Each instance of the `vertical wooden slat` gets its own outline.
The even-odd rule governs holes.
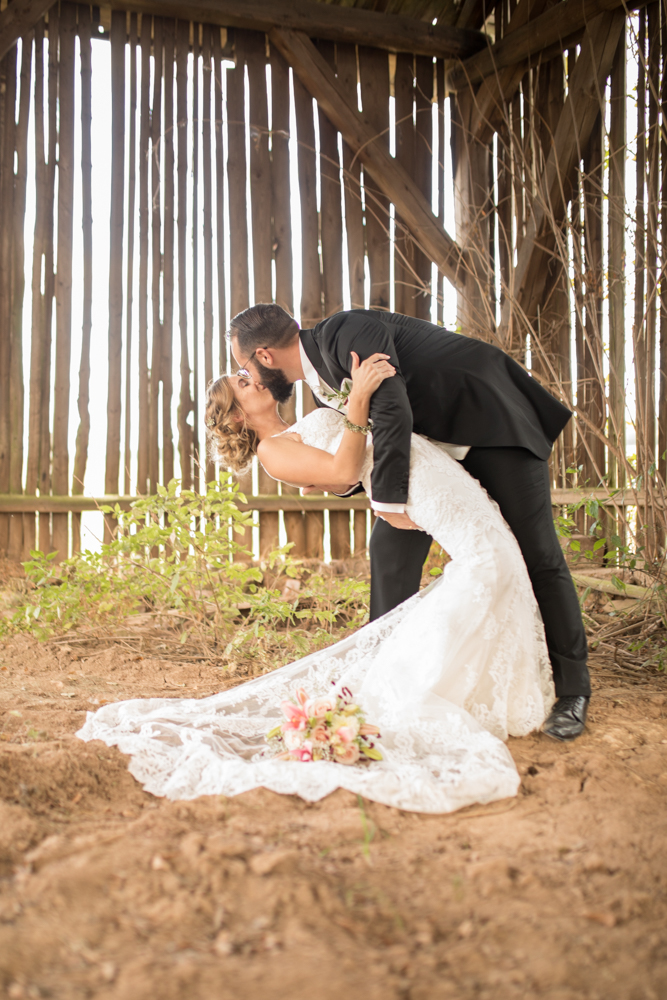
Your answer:
[[[609,439],[625,457],[625,212],[626,109],[626,31],[624,27],[615,58],[611,75],[609,147],[609,356],[610,362],[609,385]],[[609,487],[623,486],[625,482],[625,463],[610,448],[608,460]],[[667,220],[667,215],[663,214],[663,226]]]
[[[2,61],[4,80],[4,103],[3,140],[1,154],[1,183],[0,188],[2,229],[0,233],[0,493],[9,492],[10,474],[10,441],[11,307],[12,208],[13,204],[15,134],[15,108],[17,77],[17,48],[13,47]],[[0,515],[0,553],[7,554],[11,515]]]
[[[366,240],[370,277],[370,308],[390,309],[390,272],[389,201],[364,173],[366,232]],[[390,94],[388,54],[380,50],[359,46],[359,67],[362,105],[365,114],[383,143],[389,147],[389,102]]]
[[[650,471],[656,458],[655,414],[655,363],[658,281],[657,270],[658,248],[658,225],[661,141],[659,119],[660,101],[660,4],[656,2],[647,6],[648,50],[648,127],[646,269],[646,315],[644,329],[645,342],[643,346],[645,365],[643,376],[642,431],[644,456],[642,464],[648,489],[653,477]],[[647,521],[654,521],[650,508],[647,512]],[[655,540],[652,534],[649,543],[652,548]]]
[[[177,138],[178,172],[177,183],[178,298],[180,341],[180,390],[178,414],[178,434],[182,487],[191,490],[193,482],[192,431],[188,419],[193,407],[190,384],[191,374],[189,356],[187,294],[187,258],[188,204],[187,181],[188,176],[187,141],[187,104],[189,39],[190,27],[189,22],[178,20],[177,25],[176,41],[177,47],[177,110]]]
[[[432,106],[434,83],[434,67],[431,57],[417,56],[415,60],[415,100],[416,126],[415,159],[413,174],[416,183],[430,205],[432,201],[433,139]],[[415,304],[417,317],[426,320],[431,320],[431,261],[417,245],[415,249],[415,268],[419,283],[419,291]]]
[[[294,310],[293,295],[293,278],[289,139],[290,119],[289,67],[280,53],[273,46],[270,51],[272,108],[271,161],[273,223],[272,240],[274,251],[275,281],[275,301],[293,315]],[[306,554],[306,539],[304,515],[300,512],[284,512],[284,522],[287,542],[292,544],[291,555],[303,558]],[[290,424],[296,420],[296,396],[280,407],[281,416]],[[281,489],[283,494],[297,494],[299,490],[282,483]]]
[[[126,12],[113,11],[111,25],[111,67],[112,121],[110,239],[109,283],[108,384],[105,490],[108,494],[119,493],[119,480],[122,402],[121,397],[122,377],[123,270],[125,143],[125,64]]]
[[[199,420],[199,310],[200,306],[199,275],[199,170],[200,142],[201,142],[199,62],[201,53],[200,38],[201,25],[192,23],[192,54],[193,58],[192,101],[192,173],[194,181],[192,195],[192,334],[193,356],[193,440],[194,478],[195,488],[204,489],[202,462]]]
[[[74,157],[74,68],[76,9],[75,5],[63,3],[60,12],[59,136],[58,175],[58,216],[56,298],[56,335],[53,448],[53,489],[56,494],[65,495],[69,489],[68,435],[70,391],[72,266]],[[53,519],[53,547],[58,553],[58,559],[68,558],[68,514],[54,514]]]
[[[139,312],[138,370],[139,394],[139,435],[137,465],[137,491],[140,495],[149,489],[149,427],[150,393],[148,363],[148,286],[149,230],[150,225],[148,183],[150,148],[150,65],[152,20],[147,14],[142,14],[140,47],[141,53],[140,128],[139,139],[139,282],[138,286]]]
[[[294,92],[298,146],[298,161],[299,195],[301,208],[302,280],[301,327],[310,327],[322,318],[321,280],[318,238],[318,221],[316,187],[316,161],[313,107],[312,99],[298,79],[294,76]],[[307,553],[310,557],[323,558],[324,518],[323,512],[307,512],[305,516]],[[315,405],[310,389],[303,383],[303,409],[304,415],[314,409]]]
[[[447,155],[446,144],[444,107],[445,81],[445,60],[438,59],[436,65],[436,91],[438,130],[438,146],[434,153],[437,158],[438,198],[438,216],[440,223],[444,229],[445,221],[445,156]],[[438,270],[436,291],[437,301],[437,321],[439,325],[444,325],[444,298],[443,287],[444,273]]]
[[[129,495],[131,491],[132,423],[133,375],[133,312],[135,276],[134,270],[135,216],[136,192],[136,146],[137,88],[137,61],[138,27],[136,14],[130,14],[129,52],[130,58],[130,82],[128,131],[129,136],[128,183],[128,214],[126,291],[125,396],[124,443],[124,494]]]
[[[232,317],[249,306],[249,276],[247,210],[247,169],[245,123],[245,45],[247,32],[235,31],[235,68],[227,72],[228,158],[228,186],[230,241],[230,304]],[[246,528],[242,534],[235,535],[235,540],[249,550],[252,544],[252,528]],[[251,473],[239,478],[240,489],[246,493],[252,493],[252,478]],[[238,367],[233,362],[232,369]]]
[[[151,226],[152,302],[152,343],[150,379],[149,432],[149,472],[151,493],[155,492],[160,479],[159,402],[162,373],[162,312],[161,308],[162,248],[161,186],[163,163],[162,98],[163,76],[163,18],[153,18],[153,65],[151,123]]]
[[[24,382],[23,371],[23,306],[25,286],[25,244],[24,235],[26,204],[28,136],[31,90],[33,40],[30,36],[23,36],[20,78],[19,113],[16,131],[16,174],[14,184],[13,215],[11,336],[10,385],[10,470],[9,486],[12,493],[23,493]],[[8,557],[18,562],[23,556],[23,515],[12,515],[10,522]]]
[[[272,193],[268,122],[268,104],[266,70],[266,39],[264,33],[248,32],[245,37],[245,54],[248,70],[250,142],[250,180],[254,289],[254,298],[256,303],[272,301]],[[279,516],[277,512],[259,513],[259,537],[260,555],[265,555],[279,546]],[[259,464],[258,470],[258,490],[260,494],[277,492],[277,485]]]
[[[646,10],[642,9],[638,12],[639,24],[638,40],[639,46],[637,97],[637,140],[636,173],[635,238],[635,286],[633,340],[633,347],[635,371],[635,419],[637,470],[640,475],[645,475],[646,469],[643,427],[646,369],[645,347],[646,343],[644,302],[645,292],[646,243],[645,220],[646,130]],[[638,512],[639,528],[642,520],[641,508]]]
[[[81,160],[82,196],[83,272],[83,307],[81,352],[79,370],[79,389],[78,402],[79,424],[77,433],[72,481],[72,495],[83,494],[88,454],[90,427],[89,401],[90,397],[90,355],[92,320],[92,289],[93,267],[92,222],[92,159],[91,136],[92,93],[91,60],[91,20],[90,9],[82,6],[79,10],[79,34],[81,59]],[[72,514],[72,547],[75,552],[81,547],[81,514]],[[126,494],[130,490],[126,484]]]
[[[345,225],[347,237],[350,300],[352,308],[364,308],[365,262],[365,239],[361,193],[361,168],[359,159],[355,157],[348,145],[343,142],[343,158],[345,201]],[[358,98],[358,72],[356,46],[347,44],[338,44],[337,49],[337,68],[339,85],[356,107]]]
[[[342,245],[343,232],[342,227],[340,169],[337,131],[326,116],[319,109],[321,198],[321,234],[324,313],[326,317],[342,309],[343,301]],[[329,511],[329,518],[331,558],[344,559],[350,556],[350,515],[348,511]],[[330,42],[320,42],[317,47],[335,73],[336,63],[336,53],[334,44]]]
[[[163,35],[164,47],[164,135],[163,139],[164,153],[163,175],[164,179],[164,237],[163,260],[163,289],[161,343],[162,421],[162,439],[163,481],[166,485],[174,477],[174,448],[172,423],[173,368],[174,259],[174,106],[173,102],[174,92],[175,20],[165,18]]]
[[[41,390],[42,368],[45,362],[44,299],[42,292],[42,266],[44,258],[47,172],[45,157],[44,112],[44,21],[40,19],[35,30],[34,120],[35,146],[35,219],[31,284],[32,300],[32,329],[29,386],[28,448],[25,489],[26,494],[34,495],[38,487],[38,480],[41,444]],[[30,551],[36,548],[36,515],[29,514],[24,516],[24,557],[28,558]]]
[[[593,130],[588,149],[584,155],[584,198],[586,310],[583,365],[584,383],[584,408],[594,427],[603,430],[605,420],[602,360],[602,121],[600,117]],[[598,486],[600,477],[605,474],[604,443],[591,431],[586,435],[588,446],[582,456],[585,475],[591,486]]]
[[[661,215],[661,243],[663,250],[662,270],[660,285],[660,328],[659,357],[660,361],[658,411],[658,471],[664,485],[667,480],[667,275],[665,267],[665,248],[667,248],[667,133],[664,126],[667,121],[667,15],[663,3],[662,34],[662,45],[663,63],[660,95],[663,127],[661,131],[661,196],[662,200]],[[663,521],[662,543],[664,547],[664,532],[665,526]],[[625,40],[623,36],[623,50],[625,51]]]
[[[213,232],[211,139],[212,93],[211,36],[211,28],[205,24],[202,29],[202,108],[201,112],[202,144],[203,210],[204,289],[204,381],[207,386],[213,378]],[[214,466],[207,458],[205,465],[205,482],[210,482],[214,477]]]
[[[216,178],[216,235],[217,282],[219,327],[219,354],[221,371],[226,370],[227,350],[226,335],[227,317],[225,266],[225,177],[223,133],[222,51],[221,46],[220,30],[216,28],[212,31],[213,39],[214,79],[213,83],[215,92],[214,110],[215,120],[215,156]]]
[[[404,53],[399,53],[396,58],[395,84],[396,158],[400,165],[410,172],[414,169],[416,132],[414,125],[414,56]],[[397,216],[395,222],[394,277],[395,285],[395,308],[397,312],[412,316],[416,315],[416,277],[414,269],[415,257],[415,244],[413,238],[401,217]]]

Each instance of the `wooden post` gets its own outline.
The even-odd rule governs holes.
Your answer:
[[[220,370],[225,372],[227,360],[227,345],[226,341],[227,315],[225,272],[225,209],[224,205],[225,185],[225,159],[223,141],[223,101],[222,78],[222,54],[220,30],[216,28],[212,31],[213,39],[214,78],[215,98],[214,106],[215,122],[216,202],[216,233],[217,277],[219,328],[218,330]]]
[[[178,413],[178,442],[181,472],[182,488],[188,490],[192,488],[193,480],[192,431],[188,419],[193,406],[191,397],[190,380],[191,375],[189,357],[187,291],[187,254],[188,208],[187,183],[188,173],[187,136],[187,103],[189,39],[190,26],[188,21],[178,20],[176,32],[176,45],[177,101],[176,114],[178,166],[177,171],[177,212],[178,226],[177,233],[178,255],[178,298],[180,341],[180,391]]]
[[[364,170],[366,238],[370,276],[370,307],[388,310],[390,306],[390,243],[389,234],[390,202],[377,188]],[[365,113],[371,121],[383,144],[389,147],[389,68],[387,52],[359,46],[359,67],[362,105]]]
[[[202,31],[202,137],[203,197],[204,291],[204,381],[207,386],[213,378],[213,229],[211,120],[214,114],[213,107],[213,82],[212,65],[211,28],[204,24]],[[205,463],[205,483],[214,480],[214,468],[207,455]]]
[[[660,363],[658,411],[658,472],[663,484],[667,481],[667,276],[663,262],[660,285],[660,333],[659,353]],[[664,204],[667,199],[667,136],[663,127],[661,134],[661,157],[662,175],[661,179],[662,201],[661,227],[663,248],[667,248],[667,211]],[[663,69],[661,83],[662,120],[664,124],[667,120],[667,17],[663,16],[662,23],[662,39]],[[666,527],[663,521],[661,539],[663,547]]]
[[[122,400],[121,395],[122,373],[123,275],[125,140],[125,67],[126,13],[112,10],[111,37],[111,60],[112,124],[110,238],[109,281],[108,384],[105,490],[108,494],[118,493],[119,487]],[[109,541],[110,529],[105,518],[105,539]]]
[[[199,277],[199,251],[198,228],[200,223],[199,214],[199,155],[201,136],[201,130],[199,106],[199,81],[200,35],[201,25],[192,23],[193,80],[192,85],[192,176],[198,180],[192,186],[192,332],[193,358],[193,457],[195,489],[203,491],[206,485],[202,481],[205,477],[205,456],[201,454],[201,445],[199,421],[199,376],[200,372],[199,357],[199,318],[200,300]]]
[[[137,490],[139,494],[146,493],[149,488],[149,423],[150,395],[148,364],[148,296],[149,210],[148,182],[150,127],[150,67],[152,19],[144,13],[142,17],[140,42],[141,58],[140,129],[139,140],[139,283],[138,287],[139,309],[138,378],[139,386],[139,428]]]
[[[74,64],[76,17],[76,5],[63,2],[60,13],[59,137],[58,176],[58,215],[56,301],[56,337],[53,446],[53,489],[56,494],[67,494],[69,490],[68,434],[70,390],[72,270],[74,152]],[[69,547],[69,514],[53,514],[53,547],[58,553],[58,560],[67,558]]]
[[[400,52],[396,58],[396,65],[394,81],[395,103],[396,159],[408,171],[414,169],[416,133],[414,122],[414,57]],[[395,308],[397,312],[412,316],[416,315],[416,302],[415,243],[404,221],[397,215],[395,222],[394,261],[394,282]]]
[[[78,29],[81,55],[81,133],[82,212],[83,254],[83,313],[78,402],[79,424],[77,433],[72,483],[72,495],[83,495],[88,453],[90,429],[89,401],[90,397],[90,355],[92,320],[93,247],[92,238],[92,160],[91,137],[92,96],[91,37],[91,16],[89,7],[81,6],[78,11],[79,19]],[[72,546],[74,551],[79,551],[81,543],[81,514],[72,513]],[[125,492],[130,493],[126,476]],[[134,76],[136,94],[136,68]],[[136,15],[134,21],[136,30]]]
[[[432,201],[433,147],[432,107],[434,88],[434,67],[432,59],[419,55],[415,60],[415,146],[414,179],[430,205]],[[415,302],[415,316],[428,321],[431,321],[432,268],[430,259],[419,247],[415,245],[415,269],[418,281],[418,292]]]
[[[645,405],[647,368],[645,353],[646,346],[645,315],[645,277],[646,255],[645,205],[646,155],[646,12],[643,8],[638,12],[639,24],[638,40],[639,47],[637,98],[636,204],[635,209],[635,290],[633,336],[633,348],[635,368],[635,419],[637,474],[646,476],[646,452],[644,436],[644,409]],[[642,530],[643,510],[638,508],[638,533]]]
[[[174,169],[174,82],[175,20],[165,19],[163,26],[164,54],[164,132],[163,136],[164,158],[163,170],[164,182],[164,242],[162,288],[162,315],[160,373],[162,385],[162,479],[166,485],[174,478],[174,447],[172,426],[173,362],[174,265]]]

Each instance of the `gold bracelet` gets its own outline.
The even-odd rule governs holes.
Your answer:
[[[345,428],[355,433],[366,435],[372,430],[372,422],[370,419],[367,425],[361,426],[353,423],[344,415],[344,424]]]

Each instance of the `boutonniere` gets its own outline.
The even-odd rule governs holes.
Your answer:
[[[351,378],[344,378],[342,382],[339,390],[323,391],[324,398],[330,403],[334,404],[339,410],[347,405],[348,400],[353,384]]]

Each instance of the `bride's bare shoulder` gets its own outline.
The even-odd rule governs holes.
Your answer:
[[[282,449],[285,442],[292,442],[303,443],[299,433],[291,431],[262,439],[257,446],[257,453],[261,460],[262,455],[267,455]]]

